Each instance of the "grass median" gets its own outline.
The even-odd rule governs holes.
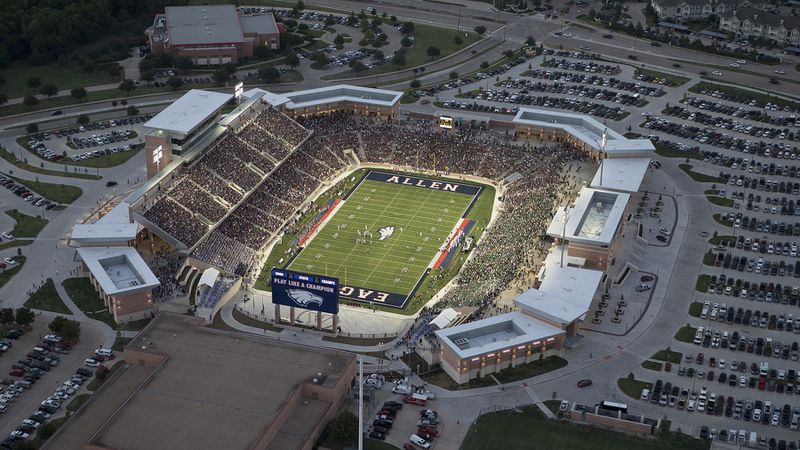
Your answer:
[[[48,278],[46,282],[35,292],[32,294],[24,304],[24,306],[29,308],[54,312],[71,316],[72,312],[67,306],[60,297],[57,291],[54,283],[52,279]]]
[[[688,325],[685,325],[678,330],[675,335],[674,338],[679,341],[689,343],[693,343],[694,337],[696,333],[697,329]]]
[[[18,183],[24,186],[50,201],[61,204],[70,204],[82,195],[83,192],[81,188],[71,185],[50,183],[24,179],[12,176],[11,178]]]
[[[26,261],[26,257],[22,256],[15,256],[13,258],[16,263],[13,267],[10,267],[0,271],[0,289],[15,275],[20,271]]]
[[[682,353],[668,349],[660,350],[654,354],[651,358],[652,359],[660,361],[669,362],[674,364],[678,364],[682,361],[683,355]]]
[[[45,175],[64,177],[97,180],[102,178],[101,176],[84,173],[70,172],[65,164],[64,171],[53,170],[35,166],[29,164],[23,160],[19,160],[15,155],[8,151],[4,147],[0,147],[0,156],[5,160],[17,168],[30,172]]]
[[[637,68],[635,71],[635,75],[641,74],[648,75],[665,79],[671,83],[673,87],[678,87],[683,85],[690,81],[690,78],[682,76],[666,73],[648,69]]]
[[[723,183],[725,182],[724,178],[712,176],[696,172],[692,170],[693,166],[688,164],[680,164],[679,167],[689,176],[695,181],[699,182],[710,183]]]
[[[649,360],[645,360],[645,361],[641,363],[641,366],[646,369],[660,372],[662,370],[663,364],[659,362]]]
[[[741,102],[749,102],[754,99],[761,107],[767,103],[772,103],[781,106],[788,106],[796,110],[800,109],[800,102],[793,101],[784,99],[776,96],[776,94],[768,91],[756,91],[732,86],[722,85],[713,82],[701,81],[688,89],[690,92],[697,93],[704,91],[717,91],[737,97]]]
[[[36,217],[20,213],[17,209],[9,210],[4,212],[17,222],[11,232],[11,234],[16,238],[35,238],[47,224],[48,220],[38,216]],[[19,244],[23,246],[28,244]]]

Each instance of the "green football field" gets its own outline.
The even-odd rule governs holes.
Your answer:
[[[337,277],[342,285],[373,289],[405,295],[410,293],[474,197],[470,195],[364,179],[334,215],[287,268],[296,271]],[[394,227],[393,233],[381,241],[379,228]]]

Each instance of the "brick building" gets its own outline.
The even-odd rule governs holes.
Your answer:
[[[153,25],[145,30],[152,53],[157,54],[165,53],[177,57],[189,57],[195,65],[219,65],[229,63],[237,64],[244,58],[253,56],[257,47],[265,47],[275,51],[280,47],[280,29],[272,14],[264,13],[244,14],[233,5],[205,5],[203,6],[188,6],[166,7],[165,13],[156,15]]]

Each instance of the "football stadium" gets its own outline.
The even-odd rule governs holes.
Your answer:
[[[650,141],[627,139],[586,116],[522,108],[512,121],[490,116],[476,120],[402,111],[400,105],[401,92],[343,85],[287,93],[237,89],[233,93],[191,90],[145,124],[145,155],[149,179],[94,223],[76,225],[71,236],[73,246],[104,246],[102,253],[84,251],[88,270],[118,322],[134,321],[175,304],[210,322],[229,304],[259,321],[324,328],[320,312],[331,313],[324,321],[335,332],[363,334],[364,320],[347,320],[361,313],[378,311],[399,317],[396,322],[375,322],[370,332],[398,335],[419,312],[461,307],[462,320],[480,317],[501,293],[530,287],[523,274],[539,272],[539,284],[554,239],[569,240],[570,266],[585,267],[596,287],[595,271],[607,264],[627,196],[595,190],[575,207],[605,209],[606,204],[622,210],[607,220],[604,210],[583,214],[601,226],[602,242],[568,239],[553,232],[564,205],[573,201],[580,187],[567,175],[575,165],[593,166],[600,155],[626,164],[608,164],[610,173],[592,186],[614,190],[619,188],[617,168],[647,167]],[[275,269],[295,287],[321,281],[337,287],[334,307],[316,308],[325,300],[311,293],[302,294],[302,302],[283,303],[272,295]],[[155,282],[122,287],[103,267],[120,267],[120,258],[141,279]],[[559,325],[573,333],[578,315]],[[594,292],[592,288],[576,310],[585,311]],[[590,219],[580,218],[574,232],[580,234]],[[304,312],[316,313],[318,318],[295,321]]]

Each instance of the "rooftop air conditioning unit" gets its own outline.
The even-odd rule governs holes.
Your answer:
[[[459,338],[454,341],[455,344],[460,346],[461,345],[467,345],[469,342],[470,341],[466,338]]]

